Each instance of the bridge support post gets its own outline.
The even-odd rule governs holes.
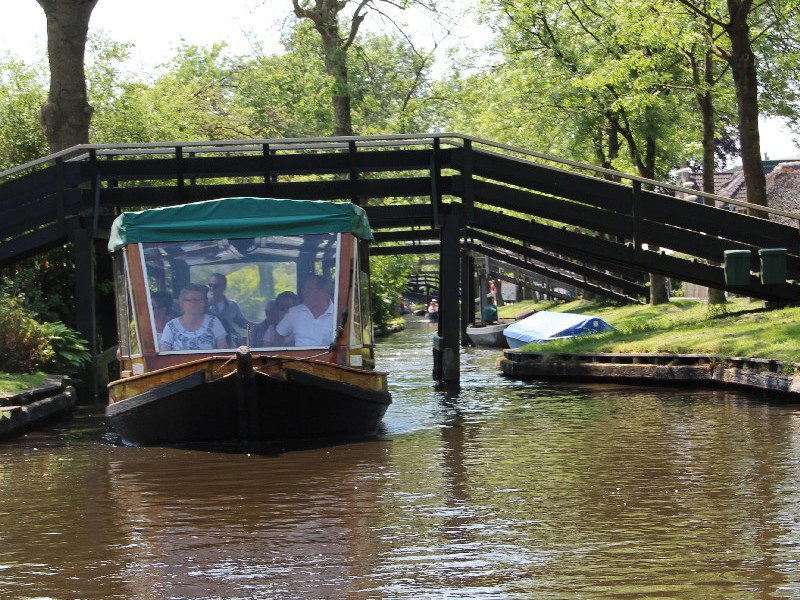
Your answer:
[[[461,321],[460,325],[461,341],[461,346],[468,346],[471,342],[466,331],[467,326],[475,319],[475,309],[474,302],[476,295],[474,258],[467,250],[461,254]]]
[[[460,222],[459,215],[446,210],[442,216],[440,264],[440,299],[438,327],[438,333],[434,340],[434,370],[433,375],[434,379],[448,383],[457,383],[460,378],[460,312],[459,308],[460,292],[461,253],[460,248]]]
[[[97,328],[95,314],[95,257],[92,231],[88,229],[76,229],[72,235],[74,248],[75,272],[76,321],[77,329],[87,342],[92,358],[90,365],[84,368],[80,375],[81,380],[77,387],[79,393],[89,397],[94,401],[97,393]]]

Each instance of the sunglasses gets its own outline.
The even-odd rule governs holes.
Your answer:
[[[212,288],[219,288],[223,287],[222,284],[214,283],[209,283],[208,282],[207,287]]]

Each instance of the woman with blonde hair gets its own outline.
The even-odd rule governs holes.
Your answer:
[[[180,291],[179,301],[182,312],[181,316],[170,320],[166,325],[162,334],[159,347],[161,351],[194,350],[208,350],[218,348],[225,348],[227,345],[225,329],[218,317],[206,313],[207,287],[197,284],[189,284]]]

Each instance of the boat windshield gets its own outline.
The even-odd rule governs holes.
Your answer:
[[[153,334],[159,353],[189,353],[236,349],[243,345],[258,349],[328,348],[332,342],[336,325],[338,256],[341,234],[333,233],[193,241],[141,243],[141,247]]]

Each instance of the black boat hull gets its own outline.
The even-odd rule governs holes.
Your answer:
[[[350,438],[374,435],[391,401],[389,392],[366,389],[300,371],[287,371],[285,380],[256,372],[249,380],[238,377],[236,372],[212,381],[205,381],[205,373],[198,372],[112,404],[106,410],[111,425],[128,445],[169,444],[233,440],[270,442],[275,441]]]

